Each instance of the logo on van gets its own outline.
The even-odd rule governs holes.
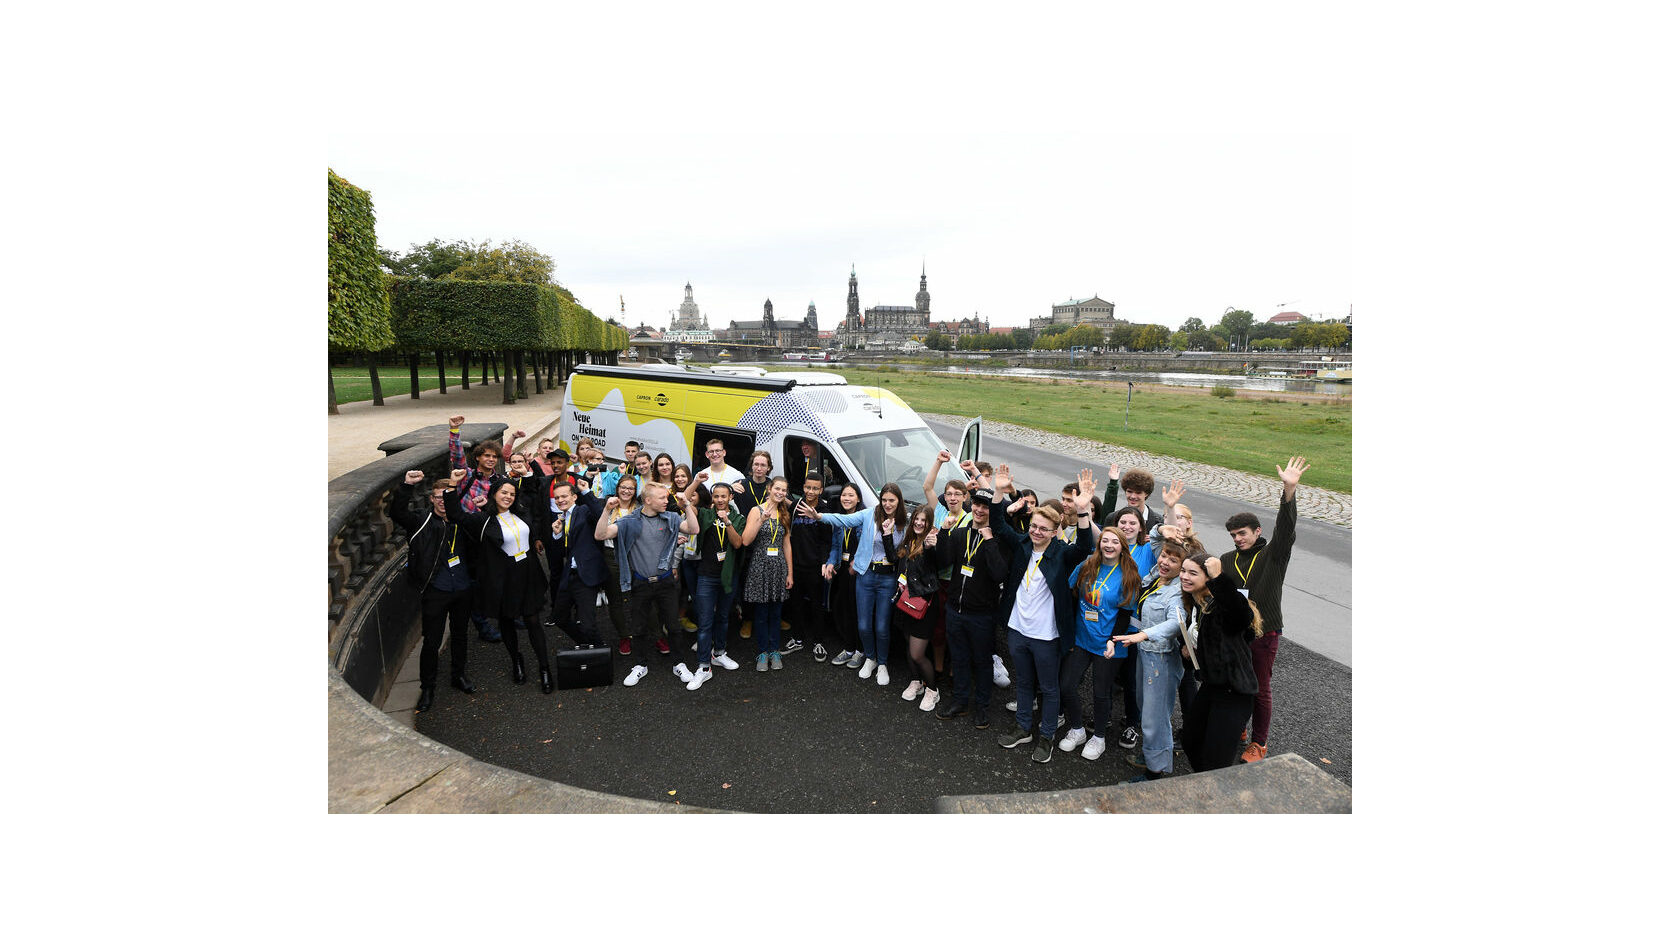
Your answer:
[[[660,406],[664,406],[668,404],[669,398],[662,392],[654,396],[654,402]]]

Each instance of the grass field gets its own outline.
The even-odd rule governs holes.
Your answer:
[[[335,367],[331,369],[336,403],[341,404],[372,400],[372,387],[367,367],[353,367]],[[386,398],[409,397],[410,391],[408,367],[401,365],[381,365],[379,372],[382,395]],[[437,371],[434,363],[423,362],[420,371],[420,388],[423,393],[437,390]],[[457,391],[460,386],[460,367],[458,361],[450,366],[447,376],[449,391]],[[480,384],[479,368],[475,362],[470,377],[470,383],[475,390]],[[531,389],[530,375],[527,371],[527,390]],[[492,374],[490,385],[499,384]]]
[[[1000,378],[839,369],[854,384],[890,389],[917,410],[964,416],[981,416],[1270,477],[1289,455],[1304,455],[1312,465],[1309,484],[1352,494],[1351,402],[1340,398],[1312,401],[1286,401],[1287,394],[1247,391],[1225,398],[1213,397],[1209,390],[1142,385],[1133,391],[1128,429],[1126,422],[1126,383],[1075,379]]]

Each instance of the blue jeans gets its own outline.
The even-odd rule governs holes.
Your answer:
[[[753,602],[754,613],[753,620],[753,633],[760,654],[779,653],[781,632],[780,627],[783,602],[779,601],[770,602]]]
[[[1141,715],[1142,755],[1148,769],[1153,772],[1170,773],[1173,766],[1171,715],[1174,701],[1183,671],[1183,664],[1176,645],[1167,653],[1156,653],[1134,647],[1134,659],[1138,664],[1137,685]]]
[[[698,627],[697,664],[710,665],[712,652],[725,653],[727,648],[728,618],[733,598],[732,588],[724,588],[718,576],[699,575],[694,594],[696,617]]]
[[[865,657],[884,664],[890,651],[890,632],[892,601],[897,584],[895,575],[868,570],[858,575],[856,592],[860,645]]]
[[[993,615],[989,612],[962,614],[948,606],[946,613],[947,641],[951,658],[950,666],[954,688],[954,704],[961,705],[972,703],[980,709],[988,709],[992,686]]]
[[[1041,698],[1041,712],[1040,735],[1054,738],[1060,711],[1059,666],[1059,643],[1057,639],[1041,640],[1028,638],[1012,627],[1009,631],[1009,651],[1016,670],[1016,719],[1021,729],[1030,733],[1035,689]]]

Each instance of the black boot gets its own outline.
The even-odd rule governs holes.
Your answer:
[[[463,672],[452,675],[451,685],[463,693],[470,694],[474,693],[476,689],[472,682],[467,678]]]
[[[526,676],[523,657],[522,653],[514,655],[512,673],[513,681],[517,684],[524,684],[526,681]]]
[[[434,686],[422,686],[418,700],[414,711],[418,713],[427,711],[432,707],[434,696]]]
[[[541,692],[544,694],[549,694],[553,692],[554,688],[549,668],[543,667],[540,671]]]

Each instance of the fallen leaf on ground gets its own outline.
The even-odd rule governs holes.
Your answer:
[[[1321,758],[1320,761],[1324,764],[1328,765],[1333,763],[1329,759],[1325,758]]]
[[[677,792],[674,790],[669,790],[671,791],[667,791],[668,795],[675,795]]]
[[[729,783],[723,783],[721,788],[727,789],[733,786]]]
[[[552,738],[548,739],[543,739],[541,744],[548,744],[552,743],[553,739]]]

